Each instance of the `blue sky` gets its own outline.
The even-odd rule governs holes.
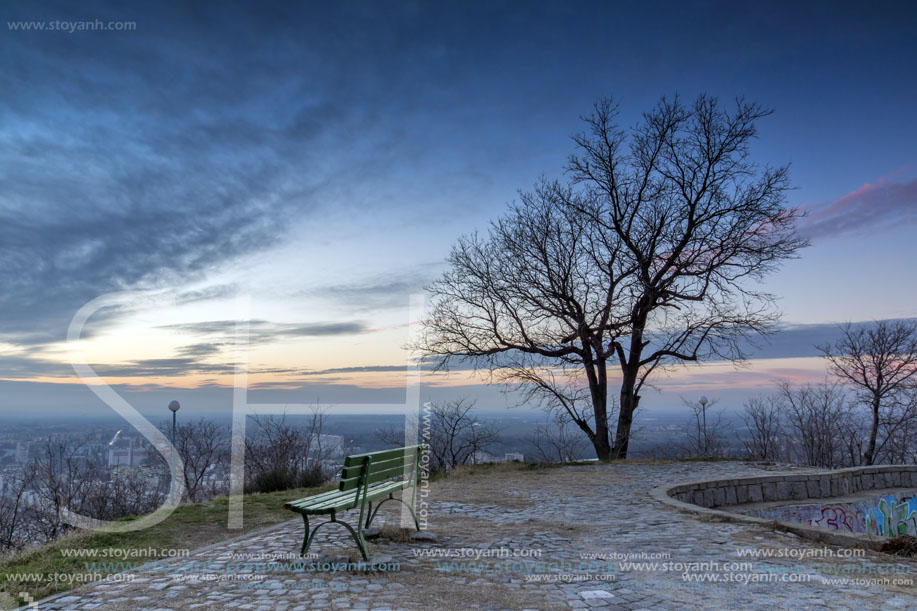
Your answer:
[[[488,3],[355,2],[341,3],[172,3],[138,4],[11,2],[1,7],[0,141],[0,414],[26,405],[54,411],[88,403],[68,363],[64,341],[71,317],[89,300],[118,289],[152,290],[166,301],[154,305],[132,302],[94,317],[84,348],[97,369],[143,404],[172,394],[220,410],[231,362],[226,322],[235,319],[238,296],[250,295],[257,339],[251,358],[255,385],[280,396],[342,401],[397,395],[398,368],[406,362],[407,300],[440,272],[449,247],[459,235],[483,228],[542,174],[559,177],[582,116],[601,96],[615,96],[629,125],[662,95],[744,97],[775,109],[752,152],[760,163],[792,163],[790,204],[810,210],[803,228],[814,244],[768,282],[794,330],[739,373],[705,369],[674,373],[648,407],[671,405],[701,387],[735,398],[759,391],[781,372],[812,378],[821,375],[812,349],[838,321],[917,317],[912,267],[917,203],[917,124],[913,119],[917,65],[913,4],[904,2]],[[136,23],[132,31],[26,31],[13,22],[90,21]],[[507,404],[502,396],[460,375],[447,382],[431,382],[430,396],[477,392],[492,408]]]

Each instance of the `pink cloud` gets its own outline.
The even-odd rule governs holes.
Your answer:
[[[762,392],[774,390],[778,381],[785,380],[795,384],[817,383],[823,381],[826,376],[824,360],[818,357],[798,357],[783,359],[753,359],[746,362],[746,366],[738,369],[728,363],[723,362],[689,366],[668,371],[668,376],[661,377],[654,381],[654,386],[664,391],[677,392],[687,392],[739,390]]]
[[[830,237],[867,232],[873,232],[905,224],[917,223],[917,178],[904,182],[896,182],[888,177],[884,177],[873,183],[868,183],[848,194],[828,204],[812,207],[802,206],[809,214],[800,227],[801,233],[810,238]]]

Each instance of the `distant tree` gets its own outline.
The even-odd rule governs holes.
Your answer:
[[[767,396],[754,397],[745,402],[743,416],[747,431],[747,437],[743,440],[748,457],[757,460],[774,462],[781,456],[783,443],[781,403],[779,397],[772,395]]]
[[[92,496],[90,492],[101,477],[99,465],[80,452],[86,443],[73,440],[63,435],[52,435],[45,440],[38,455],[32,462],[30,469],[33,478],[32,487],[41,504],[40,510],[35,514],[37,526],[46,540],[52,540],[72,529],[63,519],[64,509],[83,515],[92,503]]]
[[[877,455],[882,462],[901,464],[912,464],[917,463],[917,391],[910,391],[905,400],[897,401],[895,406],[880,424],[880,434],[883,441],[877,444]]]
[[[201,420],[180,425],[176,432],[176,445],[183,462],[187,497],[192,502],[199,502],[209,499],[219,492],[214,486],[208,483],[207,474],[215,472],[225,472],[228,465],[230,442],[228,430],[208,420]]]
[[[84,492],[84,500],[82,504],[87,515],[106,520],[114,520],[127,516],[137,516],[147,514],[157,509],[163,501],[167,493],[168,481],[167,477],[156,477],[142,468],[122,467],[108,474],[107,478],[90,480]]]
[[[909,395],[917,389],[917,323],[910,321],[877,321],[869,326],[854,326],[849,323],[841,328],[842,336],[836,343],[818,347],[829,363],[829,370],[842,382],[851,386],[871,411],[871,421],[868,440],[862,459],[863,464],[873,465],[877,454],[877,440],[884,416],[893,416],[896,407],[911,400]],[[885,427],[894,429],[903,425],[906,419],[912,417],[912,412],[904,412],[905,419],[898,419],[897,423],[887,419]]]
[[[780,382],[779,391],[786,431],[791,439],[796,456],[792,457],[795,461],[807,465],[829,468],[834,468],[850,464],[850,456],[861,449],[862,437],[857,434],[855,412],[841,386],[827,382],[815,385],[794,386],[787,382]]]
[[[423,416],[418,427],[421,434],[422,442],[427,445],[430,459],[430,472],[434,473],[451,470],[459,466],[473,464],[479,454],[500,441],[498,430],[491,424],[478,421],[473,412],[475,401],[467,397],[462,397],[442,402],[425,403]],[[386,444],[396,446],[404,446],[404,430],[391,427],[377,432],[377,437]]]
[[[561,411],[554,411],[552,415],[551,421],[537,426],[530,439],[530,445],[534,448],[536,457],[543,462],[568,462],[576,460],[581,457],[587,446],[586,440],[578,428],[571,428],[572,422],[567,414]]]
[[[717,398],[705,404],[699,401],[692,401],[682,398],[683,404],[691,410],[692,415],[688,425],[687,443],[683,445],[686,454],[691,457],[723,457],[725,450],[722,410],[714,409],[718,402]]]
[[[268,492],[299,487],[318,486],[328,479],[325,463],[332,449],[322,446],[322,432],[324,424],[324,413],[316,409],[305,426],[297,426],[287,421],[286,416],[254,417],[256,429],[253,435],[246,439],[245,467],[246,473],[246,490],[253,492]]]
[[[27,507],[26,496],[27,490],[34,475],[34,465],[27,464],[22,472],[17,475],[5,478],[5,489],[0,489],[0,555],[6,552],[20,550],[33,541],[33,535],[29,518],[30,514]]]
[[[634,414],[646,379],[660,366],[715,357],[743,359],[750,338],[768,331],[777,319],[772,296],[762,291],[759,280],[806,244],[793,230],[799,212],[783,206],[788,183],[786,167],[760,169],[748,159],[748,147],[757,134],[756,123],[771,111],[738,100],[734,111],[723,110],[716,100],[702,95],[690,107],[664,99],[627,133],[616,125],[617,110],[611,100],[600,102],[586,120],[588,131],[574,138],[580,152],[569,159],[569,185],[544,180],[490,227],[488,234],[461,237],[448,258],[449,268],[431,287],[432,311],[417,349],[444,369],[454,360],[470,362],[500,382],[516,385],[526,399],[566,413],[590,440],[599,459],[627,457]],[[609,424],[609,364],[621,370],[617,428],[612,443]]]

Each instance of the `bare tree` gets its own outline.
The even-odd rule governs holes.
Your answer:
[[[147,469],[124,467],[115,470],[106,478],[91,479],[85,487],[82,505],[87,515],[106,520],[113,520],[128,516],[138,516],[152,512],[160,506],[167,492],[168,480],[160,474],[150,473]]]
[[[783,206],[788,183],[786,167],[760,169],[748,159],[750,141],[757,136],[756,122],[771,113],[764,108],[738,100],[732,112],[721,109],[716,99],[700,96],[691,107],[663,99],[628,137],[616,124],[617,109],[609,100],[598,104],[587,122],[590,131],[575,138],[582,154],[572,157],[569,168],[575,181],[587,189],[590,206],[582,210],[600,226],[602,234],[623,245],[622,267],[630,271],[622,305],[626,322],[613,345],[622,376],[619,418],[612,456],[626,457],[632,419],[645,381],[660,364],[696,361],[712,356],[736,360],[745,357],[745,342],[755,334],[766,333],[777,319],[772,296],[762,291],[756,282],[807,243],[793,232],[798,212]]]
[[[766,332],[777,319],[771,296],[761,291],[757,281],[806,244],[793,232],[798,211],[782,207],[788,185],[786,168],[760,169],[748,160],[748,145],[756,135],[755,123],[770,111],[739,101],[734,112],[722,110],[716,100],[701,96],[690,109],[677,100],[662,100],[628,135],[615,124],[617,110],[610,101],[600,102],[586,121],[590,131],[574,138],[581,153],[569,160],[570,185],[543,181],[490,227],[487,237],[474,234],[460,239],[448,258],[450,268],[431,288],[433,309],[417,348],[444,368],[453,360],[469,361],[552,410],[563,410],[591,441],[599,459],[626,457],[641,389],[653,371],[663,365],[715,356],[743,359],[749,337]],[[609,429],[608,364],[621,368],[617,429],[612,446]]]
[[[748,457],[759,461],[777,461],[782,454],[784,438],[780,400],[778,396],[771,395],[750,398],[744,405],[744,416],[748,437],[743,440]]]
[[[907,394],[917,388],[917,323],[910,321],[877,321],[869,326],[854,326],[849,323],[842,328],[843,336],[835,344],[818,347],[830,364],[830,370],[838,379],[854,388],[863,402],[869,406],[872,416],[868,442],[863,455],[863,464],[872,465],[876,457],[877,443],[883,412],[892,410],[895,405],[907,400]]]
[[[780,396],[783,401],[786,425],[796,450],[796,460],[807,465],[832,468],[849,464],[850,448],[859,448],[862,438],[856,434],[854,406],[850,404],[841,386],[827,382],[817,385],[792,386],[783,381],[780,385]]]
[[[176,433],[176,445],[183,462],[187,497],[192,502],[200,502],[213,497],[221,491],[208,478],[208,474],[225,472],[228,465],[229,455],[229,431],[209,420],[202,419],[197,422],[186,423],[178,427]]]
[[[266,492],[297,487],[315,486],[324,482],[329,476],[325,463],[332,449],[322,445],[324,413],[316,409],[305,426],[297,426],[287,422],[286,415],[279,417],[253,417],[256,427],[255,433],[246,440],[246,470],[247,488],[252,491]]]
[[[36,495],[42,501],[41,510],[36,513],[37,524],[46,540],[53,540],[70,529],[61,518],[64,508],[83,515],[90,502],[89,491],[95,481],[100,479],[99,466],[79,452],[84,444],[72,440],[64,436],[49,436],[45,442],[40,454],[34,461],[31,468],[34,479],[32,485]]]
[[[697,401],[690,401],[682,398],[682,403],[692,411],[692,416],[687,427],[686,443],[684,449],[687,455],[693,457],[723,457],[725,447],[722,417],[722,411],[714,409],[718,401],[717,399],[704,403]]]
[[[586,441],[580,431],[570,427],[573,423],[564,412],[558,411],[552,413],[551,422],[538,425],[530,439],[530,443],[533,447],[539,460],[543,462],[568,462],[576,460],[581,457],[586,447]]]
[[[0,490],[0,554],[21,549],[33,541],[33,534],[29,525],[29,513],[26,501],[27,490],[34,475],[34,465],[27,465],[21,474],[15,477],[8,478],[5,483],[5,490]]]
[[[908,392],[905,398],[899,399],[893,407],[880,422],[880,433],[881,443],[877,443],[876,455],[879,462],[885,462],[899,464],[912,464],[917,463],[917,391]]]
[[[477,456],[499,440],[499,433],[492,424],[481,422],[476,418],[473,412],[475,401],[465,396],[455,399],[438,403],[434,402],[424,404],[424,413],[419,425],[423,443],[427,445],[430,459],[430,472],[434,473],[451,470],[459,466],[473,464]],[[391,427],[377,431],[378,438],[386,444],[401,447],[404,443],[404,430]]]

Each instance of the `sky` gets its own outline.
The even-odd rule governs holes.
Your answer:
[[[833,339],[838,322],[917,317],[913,262],[917,253],[917,161],[915,5],[907,2],[420,2],[90,3],[6,2],[0,12],[0,417],[105,410],[74,373],[70,354],[77,349],[103,378],[140,408],[163,411],[171,397],[204,411],[227,412],[237,351],[236,320],[249,319],[250,388],[267,402],[402,402],[411,325],[410,299],[441,273],[451,245],[463,234],[482,230],[540,176],[561,177],[582,117],[600,97],[612,96],[621,104],[623,124],[632,124],[663,95],[741,97],[774,109],[751,152],[760,164],[791,164],[789,204],[809,212],[800,229],[813,244],[769,279],[766,288],[779,296],[785,330],[739,370],[726,362],[678,369],[661,378],[641,409],[661,409],[702,392],[733,404],[772,387],[775,378],[818,382],[825,372],[814,345]],[[517,403],[465,371],[424,376],[424,400],[470,394],[489,410]],[[133,291],[92,316],[76,342],[66,342],[70,321],[87,303],[118,291]]]

